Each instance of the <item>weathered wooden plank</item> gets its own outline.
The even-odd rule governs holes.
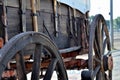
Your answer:
[[[68,31],[69,28],[72,33],[73,33],[73,10],[70,6],[70,10],[67,9],[69,9],[67,5],[60,3],[56,3],[58,4],[57,7],[57,13],[56,13],[58,16],[58,24],[59,36],[56,38],[55,39],[54,32],[55,32],[54,25],[55,22],[54,21],[55,18],[54,13],[53,3],[52,0],[41,0],[40,4],[39,5],[39,10],[41,10],[36,12],[38,21],[37,20],[38,24],[38,31],[41,32],[42,32],[48,35],[49,36],[45,30],[43,26],[43,20],[44,22],[44,23],[49,33],[54,39],[53,41],[55,42],[60,49],[67,48],[71,46],[74,46],[75,42],[75,41]],[[18,5],[19,2],[16,0],[12,0],[7,2],[8,7],[7,8],[7,18],[9,39],[14,36],[20,33],[21,31],[21,27],[23,26],[20,26],[20,9],[15,5]],[[33,26],[32,19],[31,10],[27,8],[26,13],[26,30],[29,31],[33,31],[33,29],[32,24]],[[80,13],[80,12],[76,10],[76,17],[81,17],[84,15]],[[30,6],[31,8],[30,1],[31,0],[27,0],[27,6]],[[69,11],[70,15],[68,13]]]

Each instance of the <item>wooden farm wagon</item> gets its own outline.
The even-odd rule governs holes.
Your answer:
[[[52,80],[53,72],[57,76],[57,80],[68,80],[67,71],[68,70],[75,70],[75,69],[79,70],[83,70],[80,76],[81,76],[82,80],[112,80],[112,68],[113,64],[112,60],[109,34],[106,23],[102,15],[99,14],[95,16],[91,23],[89,20],[90,0],[0,0],[0,56],[0,80],[28,80],[27,78],[27,74],[31,73],[31,80]],[[81,58],[77,58],[79,57],[86,54],[88,58],[85,59]]]

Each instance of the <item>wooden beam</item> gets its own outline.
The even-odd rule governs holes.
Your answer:
[[[38,22],[37,18],[36,5],[36,1],[35,0],[31,0],[32,15],[33,24],[33,28],[35,32],[38,32]]]
[[[54,20],[55,30],[55,35],[57,38],[58,34],[58,19],[57,6],[57,0],[53,0],[54,6],[54,18],[55,16]]]
[[[72,47],[65,49],[59,50],[60,53],[67,53],[75,51],[80,50],[81,47],[79,46],[75,46],[77,47]]]

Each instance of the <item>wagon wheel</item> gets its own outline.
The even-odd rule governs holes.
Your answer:
[[[44,52],[48,52],[49,53],[45,53],[46,54],[50,56],[50,63],[47,69],[46,70],[44,77],[41,79],[46,80],[51,80],[51,78],[53,74],[54,71],[56,71],[56,74],[58,78],[58,80],[68,80],[67,75],[65,68],[63,64],[62,58],[61,58],[57,48],[55,45],[48,37],[41,33],[31,32],[24,32],[26,33],[22,33],[18,35],[17,35],[11,39],[9,41],[0,51],[0,77],[1,77],[3,72],[5,69],[8,62],[15,56],[17,57],[16,62],[17,65],[15,66],[17,67],[19,71],[17,71],[18,76],[18,80],[27,80],[27,75],[25,71],[26,70],[25,63],[23,59],[23,56],[28,54],[23,53],[25,54],[23,54],[21,51],[23,50],[23,48],[30,44],[34,44],[36,46],[35,49],[32,68],[31,80],[39,80],[40,76],[39,74],[42,70],[41,69],[41,65],[40,67],[42,60],[42,56],[43,58]],[[29,55],[33,55],[31,54],[33,53],[29,54]]]
[[[109,34],[106,23],[102,15],[98,14],[99,15],[96,15],[91,24],[90,29],[89,45],[89,51],[88,58],[89,56],[88,65],[91,75],[91,79],[94,80],[112,80],[112,71],[113,65],[111,53],[110,54],[111,48]]]

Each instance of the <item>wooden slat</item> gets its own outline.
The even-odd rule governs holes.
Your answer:
[[[38,32],[38,22],[37,18],[36,5],[36,1],[35,0],[31,0],[32,15],[34,16],[32,16],[33,22],[33,28],[35,32]]]
[[[60,53],[66,53],[78,50],[82,47],[78,46],[76,47],[72,47],[65,49],[59,50]]]

